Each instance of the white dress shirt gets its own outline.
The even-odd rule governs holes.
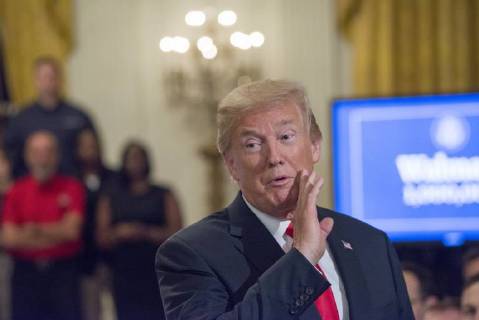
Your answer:
[[[318,264],[325,275],[332,288],[333,294],[338,310],[340,320],[349,320],[349,315],[347,299],[343,284],[334,261],[330,253],[329,245],[327,246],[325,251]],[[284,233],[290,223],[290,220],[282,220],[260,211],[251,205],[243,196],[244,201],[251,210],[263,224],[272,235],[282,249],[287,253],[292,247],[293,239]]]

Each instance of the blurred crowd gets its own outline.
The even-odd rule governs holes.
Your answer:
[[[43,57],[36,61],[33,72],[38,95],[35,101],[10,118],[0,139],[0,212],[1,222],[0,245],[0,320],[62,319],[91,320],[102,319],[102,296],[109,293],[113,298],[117,320],[142,319],[163,319],[163,311],[154,269],[155,254],[158,245],[182,227],[180,207],[173,191],[166,186],[155,184],[151,179],[152,163],[147,147],[139,141],[131,141],[125,144],[118,169],[113,170],[104,164],[99,135],[94,123],[86,112],[62,97],[62,74],[59,64],[53,58]],[[479,247],[470,247],[463,257],[464,286],[460,297],[444,297],[437,290],[430,270],[411,262],[403,262],[403,272],[416,320],[465,319],[479,319]]]
[[[403,262],[402,267],[408,293],[416,320],[475,320],[479,319],[479,247],[473,246],[464,252],[462,264],[463,268],[462,272],[463,282],[464,283],[460,297],[455,297],[443,296],[438,290],[438,284],[433,280],[432,271],[427,269],[422,266],[412,262]]]
[[[114,171],[104,164],[98,131],[89,114],[62,96],[62,74],[59,62],[49,57],[38,58],[33,68],[33,77],[37,90],[37,98],[7,120],[0,141],[0,212],[1,222],[0,245],[0,320],[7,320],[56,320],[102,319],[102,295],[113,297],[116,319],[162,319],[163,313],[154,267],[154,259],[158,245],[183,226],[180,208],[172,189],[155,183],[151,179],[152,163],[147,147],[140,141],[129,141],[124,147],[119,168]]]

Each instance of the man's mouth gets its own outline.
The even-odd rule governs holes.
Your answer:
[[[268,185],[272,187],[281,187],[287,185],[292,179],[291,177],[285,176],[279,176],[272,179],[268,182]]]

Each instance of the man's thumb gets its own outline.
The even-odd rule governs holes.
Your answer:
[[[334,221],[332,218],[328,217],[324,218],[320,221],[320,227],[321,229],[325,234],[327,237],[329,234],[332,230],[334,225]]]

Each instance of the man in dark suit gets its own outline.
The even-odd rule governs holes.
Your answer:
[[[302,87],[292,82],[265,80],[237,87],[221,102],[218,111],[218,148],[231,175],[241,190],[235,200],[226,208],[175,234],[159,248],[156,260],[156,266],[166,317],[171,319],[315,319],[332,320],[413,319],[412,313],[397,257],[385,233],[350,217],[329,210],[316,207],[316,200],[323,182],[313,169],[320,157],[321,134]]]
[[[34,77],[37,94],[36,100],[26,106],[11,119],[5,133],[5,145],[8,156],[12,164],[12,172],[15,178],[28,174],[28,169],[24,161],[23,152],[25,143],[28,137],[35,132],[45,130],[51,132],[58,141],[60,155],[59,171],[63,174],[75,176],[79,174],[78,164],[75,156],[77,137],[85,129],[95,130],[93,122],[87,113],[63,97],[62,92],[63,83],[61,65],[56,59],[46,56],[41,56],[34,62]]]

